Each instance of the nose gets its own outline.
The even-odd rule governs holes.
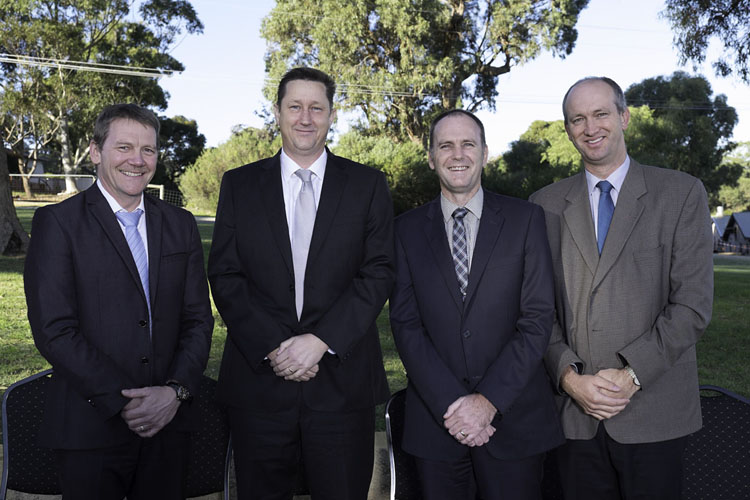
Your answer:
[[[145,161],[143,155],[141,151],[135,148],[133,153],[129,159],[129,163],[136,166],[140,166],[145,164]]]
[[[588,136],[594,135],[595,132],[598,131],[598,127],[595,122],[595,120],[585,120],[584,127],[584,134]]]
[[[300,119],[301,123],[306,124],[311,123],[311,114],[309,109],[303,108],[300,115]]]

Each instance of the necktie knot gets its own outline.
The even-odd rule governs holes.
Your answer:
[[[126,227],[130,227],[137,226],[141,217],[143,210],[139,208],[132,212],[120,211],[116,212],[116,216],[121,223]]]
[[[459,207],[454,210],[454,211],[452,215],[453,219],[457,221],[459,221],[463,219],[467,214],[468,213],[468,209],[464,207]]]
[[[296,169],[295,174],[302,180],[303,184],[305,184],[312,182],[311,181],[312,172],[308,169],[303,169],[301,168],[297,170]]]
[[[601,193],[609,193],[613,187],[611,183],[607,181],[599,181],[596,186],[600,189]]]

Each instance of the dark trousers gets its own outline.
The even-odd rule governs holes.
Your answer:
[[[313,500],[366,500],[372,475],[374,456],[374,408],[344,412],[317,412],[303,406],[279,413],[259,413],[240,408],[228,408],[233,444],[238,496],[239,500],[291,500],[301,460],[304,468],[305,480]]]
[[[64,500],[122,500],[126,495],[129,500],[183,500],[185,496],[185,480],[187,473],[188,455],[190,443],[189,434],[180,432],[161,431],[154,437],[145,439],[137,437],[125,444],[101,449],[85,450],[54,450],[60,472],[60,480]]]
[[[447,462],[431,460],[415,457],[417,469],[424,500],[474,500],[475,498],[485,500],[541,500],[541,489],[543,454],[533,456],[518,460],[500,460],[490,455],[485,447],[470,448],[463,458],[454,462]]]
[[[590,440],[569,440],[557,450],[557,456],[561,482],[566,500],[680,500],[682,496],[682,482],[683,478],[682,459],[688,437],[652,443],[626,444],[618,443],[608,435],[603,424],[600,424],[596,436]]]

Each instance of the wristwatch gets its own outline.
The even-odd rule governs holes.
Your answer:
[[[167,386],[172,388],[176,392],[176,396],[177,400],[183,402],[187,402],[192,399],[192,395],[187,387],[182,385],[176,381],[171,380],[166,383]]]
[[[629,375],[632,379],[635,385],[640,388],[641,385],[633,369],[628,365],[624,367],[626,368],[625,369]]]

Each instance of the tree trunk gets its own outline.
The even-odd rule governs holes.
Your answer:
[[[5,255],[25,253],[28,247],[29,241],[29,236],[22,227],[16,213],[12,198],[9,179],[9,172],[6,152],[0,147],[0,252]]]
[[[66,174],[65,181],[66,189],[64,194],[73,194],[78,192],[77,186],[73,177],[68,176],[75,174],[75,166],[71,156],[71,152],[69,130],[68,119],[64,115],[61,119],[58,136],[61,147],[61,154],[64,174]]]

